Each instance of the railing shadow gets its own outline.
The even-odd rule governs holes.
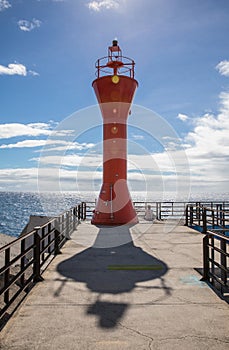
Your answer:
[[[65,277],[80,282],[84,282],[90,291],[98,294],[98,298],[94,304],[88,306],[87,314],[97,315],[99,319],[99,326],[103,328],[110,328],[115,327],[117,323],[123,316],[125,312],[130,305],[126,303],[103,302],[99,300],[103,294],[111,294],[116,295],[122,293],[129,293],[135,288],[137,283],[151,280],[162,277],[167,272],[168,268],[164,262],[145,252],[142,248],[135,246],[132,240],[129,228],[128,226],[121,226],[113,228],[101,227],[93,246],[60,263],[57,268],[58,272]],[[167,295],[169,289],[161,282],[161,287]],[[117,237],[118,246],[114,246],[115,241],[115,237]]]

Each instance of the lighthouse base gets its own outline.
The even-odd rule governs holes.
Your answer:
[[[128,190],[127,185],[125,180],[119,180],[119,184],[114,187],[110,184],[104,183],[102,186],[99,198],[96,205],[91,222],[94,225],[104,225],[108,226],[119,225],[133,225],[138,223],[138,218],[135,210]]]

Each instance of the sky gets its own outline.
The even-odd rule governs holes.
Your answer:
[[[139,84],[134,99],[128,132],[128,177],[131,190],[143,193],[173,191],[177,193],[229,193],[228,176],[229,128],[229,0],[223,0],[79,0],[0,0],[0,191],[86,191],[95,192],[99,190],[102,176],[102,120],[91,83],[95,78],[95,62],[99,58],[107,55],[107,48],[116,37],[124,55],[135,60],[135,77]]]

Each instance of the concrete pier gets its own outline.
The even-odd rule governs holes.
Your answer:
[[[195,270],[202,267],[202,243],[203,235],[174,221],[151,224],[146,221],[132,227],[112,228],[98,228],[87,222],[81,223],[62,249],[62,254],[55,258],[43,275],[44,281],[37,284],[1,332],[0,349],[15,350],[85,349],[89,350],[102,349],[141,350],[146,349],[167,350],[228,349],[229,343],[228,329],[229,321],[228,304],[219,298],[207,284],[200,281],[201,275]]]

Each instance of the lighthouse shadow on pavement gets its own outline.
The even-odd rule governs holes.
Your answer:
[[[104,294],[117,295],[123,293],[131,293],[135,288],[137,283],[160,278],[167,272],[167,265],[163,262],[155,257],[145,252],[141,247],[135,246],[132,240],[129,227],[124,225],[116,227],[101,227],[93,245],[93,246],[60,263],[57,268],[58,272],[66,278],[85,283],[88,289],[94,293],[98,293],[97,301],[90,305],[86,311],[88,315],[96,315],[99,319],[99,326],[103,328],[110,328],[115,327],[117,323],[123,316],[130,304],[126,302],[106,302],[100,300]],[[168,294],[167,288],[161,283],[163,290]],[[152,293],[154,292],[152,287]]]

